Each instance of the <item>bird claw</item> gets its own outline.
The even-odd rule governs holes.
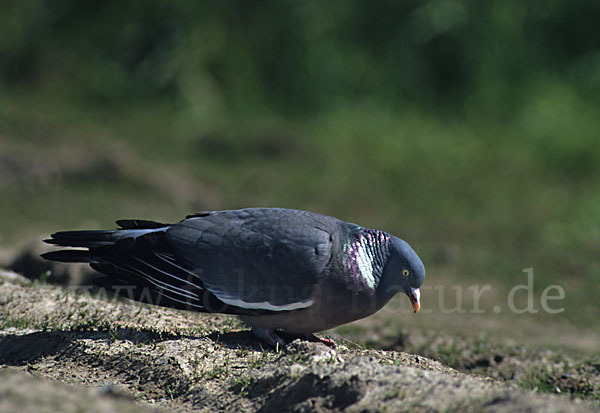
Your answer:
[[[277,334],[274,330],[265,328],[253,327],[252,332],[255,336],[267,344],[275,348],[282,349],[286,348],[286,343],[284,339]],[[313,334],[307,334],[298,337],[310,342],[314,342],[321,343],[331,348],[335,348],[336,344],[334,340],[329,338],[325,338],[319,337]],[[284,333],[285,337],[288,335]]]
[[[285,348],[286,344],[284,340],[280,336],[276,334],[274,330],[265,328],[253,327],[252,332],[255,336],[263,341],[269,345],[276,348]]]

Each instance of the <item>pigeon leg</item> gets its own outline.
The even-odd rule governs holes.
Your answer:
[[[284,340],[276,334],[274,330],[265,328],[253,327],[252,332],[255,336],[262,340],[271,346],[276,347],[282,348],[286,345]]]
[[[323,344],[331,348],[335,348],[336,344],[334,340],[329,338],[325,338],[319,337],[313,334],[308,334],[304,336],[306,340],[312,342],[318,342]]]

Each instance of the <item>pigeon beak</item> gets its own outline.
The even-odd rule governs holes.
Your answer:
[[[419,312],[420,308],[420,290],[417,288],[413,288],[411,287],[408,295],[410,299],[414,313],[415,313]]]

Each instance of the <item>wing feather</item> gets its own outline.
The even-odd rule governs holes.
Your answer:
[[[337,229],[337,219],[303,211],[277,209],[248,209],[236,211],[223,211],[187,219],[170,227],[165,236],[174,254],[177,263],[195,274],[202,280],[203,286],[225,303],[244,308],[280,311],[307,307],[312,304],[312,297],[315,287],[326,275],[325,269],[332,256],[332,235]]]

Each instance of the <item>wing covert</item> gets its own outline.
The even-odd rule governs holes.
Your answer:
[[[336,218],[301,211],[280,209],[248,209],[235,211],[221,211],[187,219],[171,227],[165,234],[178,262],[201,279],[204,286],[225,303],[244,308],[277,311],[291,310],[311,306],[314,288],[326,274],[326,267],[331,259],[333,236],[338,227]]]

